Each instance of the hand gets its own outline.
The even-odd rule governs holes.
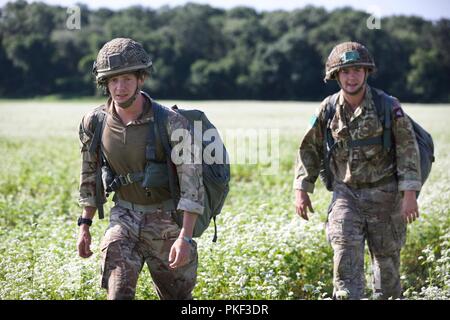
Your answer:
[[[296,213],[301,217],[306,220],[310,220],[309,219],[307,214],[309,208],[310,212],[314,213],[314,212],[308,193],[303,190],[298,190],[298,188],[295,192],[295,201]]]
[[[403,201],[402,199],[401,213],[406,223],[411,223],[416,220],[419,216],[418,204],[417,203],[416,196],[416,192],[414,191],[405,191],[404,194]]]
[[[187,264],[189,260],[190,254],[190,244],[182,238],[178,238],[173,244],[170,251],[169,256],[169,267],[173,269],[181,267]]]
[[[91,256],[93,253],[90,249],[91,239],[89,228],[90,227],[85,224],[84,224],[80,226],[79,235],[77,243],[78,252],[79,256],[83,258],[87,258]]]

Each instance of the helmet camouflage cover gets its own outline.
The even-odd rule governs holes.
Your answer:
[[[146,52],[141,44],[129,38],[115,38],[104,45],[100,50],[94,63],[92,72],[95,76],[98,84],[105,81],[108,77],[138,70],[146,70],[152,67],[152,62],[149,56]]]
[[[324,81],[331,80],[335,79],[336,74],[342,67],[357,66],[367,67],[369,72],[374,72],[376,68],[374,60],[369,52],[365,46],[359,43],[355,42],[345,42],[335,46],[328,57],[326,64],[325,73],[325,77]]]

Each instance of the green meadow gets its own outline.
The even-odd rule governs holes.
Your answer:
[[[314,102],[206,101],[160,101],[166,105],[176,104],[181,108],[195,108],[203,110],[222,133],[232,158],[246,147],[233,138],[250,133],[265,132],[278,137],[278,142],[268,148],[276,163],[245,161],[232,164],[232,178],[229,195],[222,212],[218,217],[218,241],[212,244],[213,226],[197,241],[199,252],[198,282],[194,292],[194,299],[330,299],[332,291],[332,250],[325,238],[324,225],[331,196],[318,180],[312,199],[315,212],[307,223],[295,214],[292,185],[294,161],[299,142],[318,103]],[[76,249],[77,231],[76,220],[82,210],[77,205],[80,162],[78,134],[78,125],[82,115],[101,102],[88,100],[72,101],[0,100],[0,299],[105,299],[106,294],[100,287],[99,273],[100,267],[99,243],[108,225],[108,214],[104,220],[95,219],[91,230],[94,254],[88,260],[78,257]],[[401,275],[406,299],[450,299],[450,132],[450,109],[448,105],[428,105],[404,104],[404,110],[434,136],[436,162],[419,198],[420,219],[408,226],[408,239],[402,254]],[[157,299],[148,270],[144,267],[138,285],[136,299]],[[369,256],[366,262],[368,295],[371,282]]]

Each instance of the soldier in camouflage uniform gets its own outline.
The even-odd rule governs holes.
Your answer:
[[[125,182],[117,190],[113,199],[115,204],[110,213],[110,223],[101,243],[102,265],[101,286],[107,290],[108,299],[133,299],[139,274],[145,261],[148,266],[158,294],[161,299],[192,299],[191,293],[195,285],[197,268],[197,251],[196,244],[192,239],[193,228],[198,215],[203,213],[204,189],[202,177],[202,166],[197,164],[181,163],[176,166],[180,187],[180,198],[176,209],[168,186],[162,183],[159,187],[144,189],[139,181]],[[100,153],[90,153],[89,148],[94,136],[93,115],[100,110],[106,114],[105,124],[101,138],[100,150],[111,171],[115,173],[115,177],[127,177],[129,173],[143,172],[146,165],[146,150],[149,122],[153,121],[152,99],[141,90],[152,64],[150,58],[141,45],[131,39],[117,38],[105,44],[99,52],[93,69],[97,82],[109,95],[106,105],[95,109],[84,116],[80,124],[81,155],[82,159],[79,203],[84,209],[77,223],[80,227],[77,245],[79,255],[85,259],[93,254],[90,249],[91,237],[89,229],[100,199],[100,205],[106,201],[104,193],[98,194],[96,190],[97,185],[96,174],[100,161]],[[189,136],[187,119],[168,109],[167,131],[169,138],[176,129],[184,129]],[[184,211],[182,229],[177,225],[172,216],[175,209]],[[156,147],[157,158],[164,163],[165,155],[161,147]],[[159,167],[154,163],[156,172]],[[170,141],[173,147],[176,142]]]
[[[330,96],[325,99],[311,120],[310,125],[300,144],[297,158],[294,182],[296,213],[308,221],[308,211],[314,212],[308,193],[312,193],[324,156],[324,128],[328,125],[334,140],[341,143],[331,153],[330,170],[334,178],[332,202],[329,207],[326,229],[327,237],[334,251],[333,294],[334,299],[360,299],[364,297],[365,282],[364,269],[364,245],[366,239],[372,260],[373,278],[373,297],[378,299],[401,298],[401,290],[399,270],[400,262],[400,251],[405,242],[407,222],[413,222],[419,215],[415,192],[421,189],[420,163],[418,147],[411,122],[403,112],[400,104],[396,98],[392,110],[392,131],[394,148],[389,152],[379,144],[348,147],[348,141],[378,137],[383,134],[383,127],[376,111],[372,95],[374,91],[366,83],[368,75],[375,70],[375,63],[368,51],[363,45],[353,42],[347,42],[337,45],[327,59],[325,80],[336,79],[341,89],[336,100],[334,117],[326,124],[324,120],[326,106]]]

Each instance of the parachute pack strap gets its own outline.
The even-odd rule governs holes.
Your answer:
[[[155,125],[156,119],[155,114],[155,110],[153,110],[154,116],[154,121],[149,121],[148,130],[147,140],[146,149],[146,158],[147,162],[150,161],[156,161],[156,129]]]
[[[96,190],[95,201],[98,212],[98,215],[99,219],[103,219],[104,217],[104,210],[102,200],[100,196],[102,193],[103,195],[102,180],[100,166],[98,166],[98,168],[96,171],[96,180],[95,178],[96,184]]]
[[[373,145],[383,145],[384,141],[384,136],[381,135],[379,136],[365,139],[353,140],[349,142],[348,146],[352,148],[357,147]]]
[[[390,150],[392,145],[392,126],[391,122],[392,116],[391,118],[393,102],[393,98],[385,94],[384,94],[382,99],[382,103],[384,110],[384,121],[383,142],[383,146],[384,146],[386,150]]]
[[[93,119],[94,132],[93,137],[91,143],[89,147],[89,152],[92,154],[97,154],[97,165],[95,183],[96,187],[95,188],[96,190],[95,201],[98,212],[99,219],[104,219],[104,211],[101,194],[103,194],[103,189],[101,168],[103,159],[103,154],[101,150],[101,139],[104,128],[106,123],[105,119],[106,115],[103,111],[101,111],[94,114]]]
[[[152,106],[154,117],[154,122],[156,127],[156,131],[159,136],[162,145],[166,154],[166,156],[170,157],[171,151],[171,147],[169,143],[169,139],[166,127],[165,125],[167,121],[167,115],[165,111],[161,105],[152,100]]]
[[[175,172],[173,164],[171,160],[171,151],[172,149],[169,143],[169,138],[166,126],[168,116],[167,113],[161,105],[152,100],[151,100],[154,116],[154,122],[156,127],[156,131],[159,137],[165,152],[169,179],[169,186],[172,197],[176,209],[178,200],[176,184],[178,179]]]
[[[336,145],[332,136],[331,131],[330,124],[335,114],[336,110],[336,104],[339,93],[335,93],[329,99],[325,108],[324,119],[324,158],[325,156],[324,162],[324,166],[326,178],[326,186],[329,191],[332,187],[332,183],[331,176],[332,174],[330,168],[330,163],[332,152]]]
[[[144,172],[137,172],[135,173],[130,173],[123,175],[116,175],[114,179],[110,185],[111,190],[113,191],[117,191],[120,187],[128,185],[137,182],[142,181],[144,178]]]
[[[214,235],[212,241],[213,242],[217,242],[217,229],[216,220],[216,216],[213,217],[214,227]]]
[[[372,88],[372,96],[378,116],[382,124],[383,128],[383,139],[382,143],[385,150],[390,151],[392,144],[392,128],[391,114],[393,99],[381,90]]]
[[[104,121],[106,116],[106,114],[102,111],[101,111],[94,114],[92,119],[93,123],[94,133],[89,148],[89,152],[92,154],[96,153],[100,144],[101,140],[101,136],[103,132],[105,125],[106,121]]]

